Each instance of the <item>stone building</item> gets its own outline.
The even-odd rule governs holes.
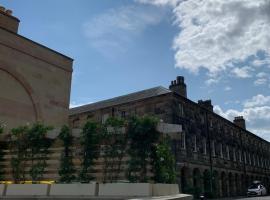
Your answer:
[[[178,182],[183,192],[188,192],[200,188],[207,193],[211,191],[219,196],[230,196],[244,194],[248,185],[254,180],[260,180],[269,187],[269,167],[270,147],[268,142],[246,130],[244,118],[238,116],[231,122],[214,113],[212,104],[210,100],[194,102],[188,99],[184,77],[179,77],[170,84],[169,89],[162,87],[157,87],[75,108],[69,109],[70,88],[72,72],[72,59],[46,47],[30,40],[18,34],[19,20],[13,16],[11,11],[0,6],[0,123],[6,124],[6,130],[20,125],[40,121],[47,125],[52,125],[56,128],[68,122],[73,129],[74,136],[77,129],[81,128],[89,118],[104,123],[109,116],[116,116],[124,118],[134,115],[154,115],[165,123],[182,127],[172,141],[172,147],[176,160],[176,168],[178,176]],[[61,148],[57,141],[51,155],[45,178],[58,179],[57,169],[61,152]],[[6,165],[7,178],[11,177],[10,161],[6,160],[2,165]]]
[[[259,180],[269,187],[270,151],[270,146],[268,142],[252,133],[246,130],[245,121],[241,116],[236,117],[233,122],[227,120],[213,112],[213,107],[210,100],[194,102],[187,98],[186,86],[184,82],[184,77],[178,76],[176,80],[172,81],[168,89],[161,86],[114,98],[78,107],[70,109],[69,124],[73,129],[80,128],[89,119],[95,120],[104,123],[109,116],[115,116],[125,118],[134,115],[142,116],[145,115],[153,115],[157,117],[162,121],[169,124],[177,124],[182,126],[182,131],[178,131],[178,138],[172,140],[172,148],[175,155],[178,184],[183,192],[193,192],[200,189],[204,192],[213,193],[220,197],[241,195],[245,194],[248,186],[253,180]]]
[[[51,126],[58,127],[67,123],[70,97],[70,91],[72,72],[72,59],[44,46],[22,36],[18,34],[19,21],[16,17],[12,16],[12,11],[0,6],[0,122],[6,125],[5,131],[23,124],[39,121]]]

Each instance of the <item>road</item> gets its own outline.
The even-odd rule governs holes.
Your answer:
[[[232,198],[223,198],[219,200],[270,200],[270,196],[265,196],[261,197],[246,197]]]
[[[270,200],[270,196],[264,196],[262,197],[255,197],[241,198],[236,198],[236,200]]]

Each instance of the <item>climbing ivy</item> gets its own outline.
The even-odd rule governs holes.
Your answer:
[[[27,137],[30,151],[29,152],[30,168],[29,173],[32,180],[34,182],[40,181],[43,177],[44,172],[46,167],[47,167],[47,163],[49,151],[48,150],[51,145],[51,140],[50,140],[46,137],[49,130],[52,130],[52,127],[46,126],[40,123],[36,123],[32,125],[27,132]]]
[[[122,160],[124,156],[127,143],[127,136],[124,132],[125,122],[124,120],[119,118],[111,117],[112,118],[108,118],[105,124],[105,130],[103,133],[103,149],[104,167],[104,171],[103,169],[104,174],[103,177],[104,177],[103,181],[106,182],[112,182],[118,180],[119,175],[121,171]]]
[[[153,163],[152,162],[153,167],[154,177],[154,181],[158,183],[175,183],[176,181],[175,163],[175,159],[173,154],[172,153],[170,143],[170,138],[167,136],[156,145],[153,149],[153,159],[152,157]]]
[[[160,133],[156,129],[158,122],[156,118],[148,116],[140,117],[134,116],[129,120],[128,127],[128,136],[130,144],[129,151],[128,151],[130,158],[128,165],[127,178],[132,182],[147,182],[149,177],[147,177],[147,166],[149,163],[153,149],[154,144],[157,143],[160,136]]]
[[[64,149],[61,155],[60,166],[60,168],[58,172],[60,177],[60,182],[70,183],[71,182],[75,180],[76,178],[74,174],[76,171],[74,167],[73,160],[72,162],[73,157],[72,152],[70,147],[73,145],[73,137],[70,130],[68,126],[64,125],[61,129],[60,134],[59,132],[58,139],[60,139],[62,141],[64,148]]]
[[[28,135],[29,127],[27,126],[19,126],[21,127],[11,129],[11,133],[10,136],[9,147],[12,157],[11,156],[11,161],[12,175],[15,183],[24,182],[26,178],[26,173],[27,173],[26,169],[27,163],[26,164],[29,155],[27,154],[30,153],[26,150],[29,148],[29,144]]]
[[[0,144],[0,162],[1,164],[4,160],[4,153],[3,149],[4,145],[2,144]],[[2,166],[0,168],[0,180],[1,182],[4,178],[5,171],[4,170]],[[4,126],[0,123],[0,135],[2,134],[4,130]],[[1,143],[3,143],[2,141]]]
[[[97,123],[92,121],[88,121],[84,126],[81,135],[82,158],[81,166],[81,170],[79,174],[79,180],[82,182],[88,182],[94,179],[95,178],[91,176],[91,172],[93,172],[94,159],[97,159],[99,155],[99,150],[100,144],[99,146],[100,138],[103,129],[101,125]]]

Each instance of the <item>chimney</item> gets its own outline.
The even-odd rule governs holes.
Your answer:
[[[12,11],[7,9],[4,8],[6,7],[0,6],[0,28],[3,28],[10,31],[14,33],[17,33],[18,31],[19,24],[20,20],[13,16],[12,15]]]
[[[202,101],[204,100],[199,100],[198,103],[199,105],[207,109],[208,109],[208,110],[213,112],[213,106],[211,102],[211,100],[206,100]]]
[[[176,80],[171,81],[171,85],[169,87],[170,90],[186,98],[187,98],[186,84],[184,82],[184,77],[182,76],[177,76]]]
[[[238,116],[236,117],[235,117],[233,121],[234,123],[235,124],[240,127],[244,129],[246,129],[245,120],[243,117],[244,116]]]

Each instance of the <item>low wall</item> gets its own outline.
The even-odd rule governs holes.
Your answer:
[[[91,184],[81,184],[77,183],[79,184],[52,184],[50,190],[49,195],[52,196],[95,196],[96,194],[96,185],[95,183]]]
[[[148,183],[109,183],[105,184],[99,184],[99,191],[98,195],[101,196],[152,196],[152,185]]]
[[[107,197],[111,196],[120,197],[141,197],[162,196],[175,195],[179,194],[178,185],[176,184],[161,184],[139,183],[116,183],[98,184],[94,183],[86,184],[75,183],[71,184],[54,184],[50,185],[44,184],[10,184],[6,185],[0,184],[0,196],[36,196],[84,196],[94,196]]]
[[[46,196],[48,191],[48,185],[46,184],[9,184],[8,186],[7,184],[6,195],[7,196]]]
[[[152,184],[152,196],[163,196],[179,194],[179,188],[177,184]]]
[[[0,196],[3,196],[4,194],[5,189],[5,185],[4,184],[0,184]]]

